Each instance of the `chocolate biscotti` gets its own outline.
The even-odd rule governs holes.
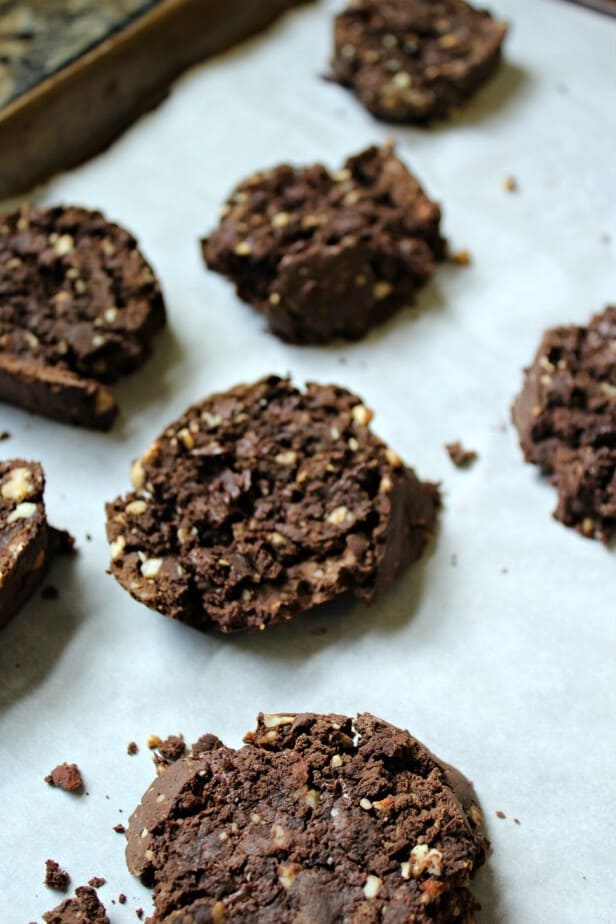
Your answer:
[[[444,764],[407,732],[366,713],[353,719],[340,715],[289,714],[259,715],[257,730],[245,736],[245,746],[237,750],[225,746],[213,734],[202,737],[190,754],[163,769],[130,819],[127,852],[128,868],[152,886],[155,906],[152,924],[195,921],[330,924],[337,921],[374,922],[384,920],[422,924],[473,922],[478,905],[469,890],[469,881],[485,860],[487,843],[480,830],[481,816],[470,784],[454,769]]]
[[[377,117],[392,122],[423,123],[443,117],[470,98],[495,70],[501,58],[501,48],[507,32],[506,24],[494,19],[488,11],[475,8],[462,0],[351,0],[335,21],[332,67],[334,79],[352,91],[368,110]]]
[[[525,460],[539,466],[558,490],[558,503],[553,517],[590,538],[597,538],[607,542],[616,534],[616,307],[611,306],[592,318],[587,326],[561,326],[546,331],[532,364],[526,371],[523,389],[513,406],[513,419],[518,431]]]
[[[238,185],[224,207],[220,224],[201,244],[207,266],[229,278],[235,284],[239,297],[263,313],[273,333],[293,343],[324,343],[337,338],[357,339],[411,302],[433,273],[436,262],[444,256],[445,244],[440,232],[441,209],[427,195],[390,146],[372,147],[347,160],[343,168],[332,174],[321,164],[300,168],[284,165],[253,175]]]
[[[74,540],[66,533],[48,526],[43,496],[45,481],[41,464],[16,459],[0,462],[0,628],[8,623],[41,582],[54,552],[70,552]]]
[[[247,628],[264,629],[349,591],[368,603],[421,555],[434,534],[439,498],[435,485],[423,483],[368,427],[372,414],[357,396],[338,386],[310,383],[302,392],[285,379],[271,376],[252,384],[239,386],[194,405],[164,431],[132,468],[133,492],[107,505],[107,530],[111,551],[111,573],[134,597],[154,609],[199,628],[212,626],[224,632]]]
[[[0,217],[0,399],[66,423],[99,429],[109,429],[118,411],[115,398],[107,384],[138,368],[149,354],[153,336],[165,323],[165,310],[159,284],[132,235],[97,212],[74,207],[41,208],[24,205],[20,210]]]

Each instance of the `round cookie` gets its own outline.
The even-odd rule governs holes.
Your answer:
[[[239,184],[225,205],[219,227],[201,242],[206,265],[232,280],[240,297],[264,314],[273,333],[287,341],[298,343],[324,343],[337,338],[356,339],[413,301],[418,290],[432,275],[436,262],[443,257],[445,245],[440,233],[441,212],[389,146],[371,148],[347,160],[343,168],[333,175],[321,164],[300,168],[284,165],[256,174]]]
[[[501,49],[507,30],[506,24],[493,19],[489,12],[475,8],[462,0],[352,0],[345,10],[335,18],[333,76],[339,83],[351,89],[368,110],[377,117],[394,122],[424,123],[442,117],[467,100],[492,73],[500,61]]]
[[[229,749],[213,736],[159,775],[130,819],[126,859],[130,870],[153,886],[155,909],[151,924],[188,924],[193,921],[328,924],[335,921],[363,922],[472,922],[478,906],[467,886],[485,859],[487,843],[479,829],[482,817],[470,785],[459,773],[438,760],[410,734],[366,713],[353,719],[338,715],[260,715],[256,731],[247,735],[242,749]]]
[[[17,211],[0,217],[0,399],[65,422],[102,429],[110,426],[117,412],[115,398],[106,384],[139,367],[148,356],[153,335],[165,323],[165,310],[159,284],[131,234],[117,225],[106,221],[101,213],[74,207],[39,208],[27,205]]]
[[[134,492],[107,505],[107,532],[111,550],[111,573],[137,599],[156,610],[202,629],[210,625],[224,632],[245,628],[266,628],[349,591],[368,603],[423,552],[434,532],[439,500],[436,486],[422,482],[368,427],[372,414],[355,395],[338,386],[309,383],[303,393],[287,380],[272,376],[248,385],[241,385],[193,406],[158,438],[132,469]]]
[[[587,326],[561,326],[546,331],[532,364],[526,372],[523,390],[514,404],[512,414],[526,461],[536,464],[550,477],[558,492],[558,501],[554,517],[587,537],[609,542],[616,533],[616,307],[608,306],[602,313],[594,316]]]

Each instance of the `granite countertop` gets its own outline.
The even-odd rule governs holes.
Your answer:
[[[0,108],[16,99],[110,35],[118,31],[142,12],[156,5],[159,0],[27,0],[0,0]]]

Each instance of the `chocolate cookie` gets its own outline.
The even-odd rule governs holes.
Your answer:
[[[46,924],[110,924],[107,914],[94,889],[87,887],[78,887],[74,898],[67,899],[51,911],[44,913],[43,918]]]
[[[54,551],[67,552],[72,549],[73,539],[66,533],[53,529],[47,522],[43,497],[45,481],[42,468],[39,464],[17,459],[0,463],[0,628],[9,622],[42,581]]]
[[[413,300],[418,290],[432,275],[436,261],[444,256],[445,245],[440,233],[440,211],[388,145],[380,149],[373,147],[347,160],[342,170],[332,174],[321,164],[300,168],[283,165],[248,178],[235,189],[224,208],[219,227],[202,242],[204,260],[208,267],[230,278],[236,286],[239,297],[264,314],[272,331],[282,339],[297,343],[322,343],[337,338],[357,339]]]
[[[333,76],[338,82],[351,89],[372,114],[387,121],[423,123],[445,116],[451,109],[465,102],[494,71],[501,57],[501,47],[507,31],[506,23],[494,20],[489,12],[471,6],[463,0],[352,0],[335,21],[334,39]]]
[[[485,859],[487,842],[478,829],[482,818],[469,783],[456,771],[441,762],[408,733],[366,713],[353,719],[338,715],[260,715],[256,731],[245,736],[246,745],[235,751],[214,738],[208,750],[183,758],[162,772],[130,819],[127,852],[128,868],[154,887],[155,910],[151,924],[187,924],[194,921],[329,924],[340,922],[472,922],[478,905],[468,889],[470,879]]]
[[[372,414],[355,395],[337,386],[310,383],[302,393],[287,380],[272,376],[250,385],[241,385],[193,406],[158,438],[132,469],[134,492],[107,505],[107,532],[111,547],[111,573],[137,599],[156,610],[202,629],[210,624],[224,632],[250,627],[264,629],[348,591],[368,602],[421,554],[434,533],[439,497],[435,485],[424,483],[368,427]]]
[[[100,213],[73,207],[38,208],[24,205],[19,211],[0,217],[0,399],[63,422],[99,429],[109,429],[117,413],[116,399],[107,384],[142,365],[149,353],[153,335],[165,322],[165,309],[158,282],[132,236],[119,226],[108,222]]]
[[[526,372],[523,390],[513,406],[513,420],[518,430],[525,459],[539,466],[557,488],[559,501],[553,516],[588,537],[609,541],[616,532],[616,307],[607,307],[604,312],[593,317],[587,326],[556,327],[545,333],[532,365]]]

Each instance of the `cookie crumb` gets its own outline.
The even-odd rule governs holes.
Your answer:
[[[500,819],[504,819],[506,818],[506,814],[502,811],[501,810],[497,810],[495,813],[498,818]]]
[[[43,920],[49,924],[67,924],[75,922],[82,924],[110,924],[105,908],[92,888],[85,886],[75,889],[75,897],[65,900],[53,910],[43,914]]]
[[[217,736],[210,733],[206,733],[199,738],[192,746],[191,751],[191,755],[195,757],[212,751],[224,746],[221,741]]]
[[[124,893],[120,893],[118,897],[118,902],[123,905],[126,904],[127,898],[125,894]]]
[[[515,177],[509,176],[505,178],[503,185],[506,191],[511,192],[518,192],[519,188],[518,182]]]
[[[468,468],[478,459],[478,453],[473,450],[465,450],[460,441],[456,441],[445,445],[445,449],[454,465],[459,468]]]
[[[158,750],[161,756],[169,760],[174,761],[183,756],[186,750],[186,746],[183,735],[170,735],[159,745]]]
[[[62,763],[55,768],[45,778],[45,782],[54,787],[59,788],[67,792],[72,792],[76,793],[83,790],[83,779],[79,767],[75,764]]]
[[[96,889],[100,888],[106,884],[106,879],[103,877],[99,877],[95,876],[89,880],[88,885]]]
[[[131,741],[127,746],[127,753],[130,755],[134,755],[138,753],[138,746],[136,742],[135,741]]]
[[[4,430],[0,432],[0,442],[3,441],[10,439],[12,434],[8,431]]]
[[[147,747],[151,750],[156,750],[163,742],[159,735],[154,734],[150,734],[147,739]]]
[[[451,261],[455,264],[461,266],[468,266],[472,261],[471,255],[469,251],[465,249],[455,252],[451,254]]]
[[[61,869],[59,865],[55,860],[47,859],[45,862],[46,867],[44,883],[47,887],[57,891],[66,892],[70,882],[70,875],[65,870]]]
[[[91,542],[92,540],[92,536],[90,533],[86,533],[85,535],[86,541]]]
[[[123,834],[127,831],[124,825],[120,823],[117,824],[113,826],[113,830],[117,833]]]
[[[183,735],[170,735],[159,743],[154,754],[154,762],[158,768],[164,768],[178,760],[186,754],[186,744]]]
[[[45,600],[53,600],[58,599],[60,595],[59,591],[56,587],[52,585],[48,585],[42,590],[41,594],[41,598]]]
[[[138,908],[134,911],[138,919],[141,920],[143,919],[144,912],[142,908]]]
[[[521,825],[521,823],[519,819],[518,818],[514,818],[514,823],[518,825]]]

